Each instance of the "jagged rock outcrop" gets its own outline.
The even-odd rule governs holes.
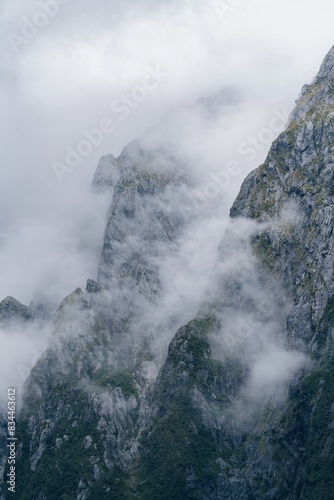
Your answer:
[[[304,88],[286,131],[275,141],[264,164],[247,177],[231,210],[231,224],[222,241],[210,296],[195,319],[178,330],[161,360],[153,349],[153,341],[161,334],[152,318],[160,291],[160,260],[176,248],[185,223],[179,208],[185,191],[178,188],[189,181],[181,163],[165,151],[144,149],[137,141],[124,150],[120,158],[106,157],[100,164],[93,183],[100,188],[104,186],[113,196],[97,280],[89,280],[85,293],[79,288],[63,301],[55,314],[51,344],[33,369],[26,385],[24,404],[18,427],[18,499],[159,499],[244,500],[266,499],[289,500],[333,499],[334,493],[334,396],[333,334],[334,330],[333,231],[334,47],[326,58],[313,84]]]
[[[123,152],[119,159],[120,170],[124,173],[115,186],[110,216],[106,229],[104,243],[101,260],[98,272],[98,280],[104,287],[121,289],[124,295],[134,290],[140,291],[148,300],[154,300],[155,295],[159,293],[160,284],[159,279],[159,260],[171,247],[182,227],[182,217],[178,204],[182,203],[180,189],[185,180],[182,168],[173,157],[168,156],[165,151],[144,151],[136,142]],[[172,190],[175,205],[171,204],[171,192]]]

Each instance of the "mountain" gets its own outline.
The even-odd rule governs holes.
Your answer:
[[[28,308],[22,304],[14,298],[9,296],[4,299],[4,300],[0,302],[0,327],[4,327],[6,325],[14,323],[16,321],[23,321],[27,320],[31,318],[31,313]]]
[[[86,290],[77,289],[62,301],[54,315],[50,345],[33,368],[25,386],[22,410],[17,422],[17,497],[23,500],[148,499],[254,500],[260,499],[301,500],[334,499],[334,395],[333,336],[334,329],[333,232],[334,46],[312,84],[304,88],[286,129],[273,144],[265,163],[247,177],[230,211],[230,224],[222,236],[215,269],[206,298],[192,320],[183,323],[186,316],[183,305],[166,302],[165,269],[173,275],[173,258],[179,253],[182,237],[201,213],[189,212],[189,189],[195,181],[185,163],[166,148],[137,140],[126,147],[117,160],[112,155],[102,158],[94,178],[94,188],[108,191],[111,199],[101,259],[95,279],[88,279]]]

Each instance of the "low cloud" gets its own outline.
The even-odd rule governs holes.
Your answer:
[[[245,390],[249,397],[253,397],[257,400],[262,400],[274,395],[277,396],[293,378],[297,371],[307,366],[307,358],[303,353],[296,351],[287,351],[278,348],[278,346],[266,346],[266,348],[255,360],[251,369],[250,378]]]
[[[7,388],[12,387],[16,388],[17,400],[17,409],[19,410],[21,406],[23,385],[31,370],[44,351],[49,337],[50,327],[47,323],[35,322],[18,324],[5,328],[0,328],[0,340],[2,347],[0,354],[0,364],[1,368],[0,385],[0,411],[5,412],[7,401]]]
[[[140,0],[134,3],[129,0],[100,1],[97,5],[87,0],[56,1],[60,9],[54,14],[40,15],[53,2],[31,0],[12,2],[5,0],[0,5],[1,22],[0,101],[3,111],[0,132],[2,143],[2,173],[0,191],[0,297],[10,295],[27,304],[33,299],[50,301],[55,305],[65,296],[79,286],[83,287],[87,278],[96,276],[110,198],[92,196],[90,186],[100,156],[111,153],[117,156],[125,145],[168,116],[160,127],[160,139],[165,139],[187,166],[193,177],[193,184],[187,188],[188,203],[184,209],[188,219],[187,230],[180,239],[177,253],[168,255],[161,266],[164,294],[160,305],[161,319],[170,317],[176,309],[178,321],[186,321],[197,307],[210,284],[212,273],[218,272],[214,257],[228,219],[228,211],[244,177],[264,160],[271,141],[284,125],[284,118],[291,109],[303,84],[311,81],[332,41],[332,2],[324,0],[316,4],[310,0],[303,3],[303,18],[300,17],[300,6],[284,0],[253,0],[237,4],[221,19],[213,2],[167,1]],[[66,147],[76,147],[83,139],[82,130],[91,131],[106,117],[116,120],[117,126],[112,134],[107,134],[60,184],[52,167],[55,162],[66,163]],[[160,66],[168,75],[164,84],[151,93],[123,120],[110,107],[144,80],[146,68]],[[200,107],[184,109],[180,106],[193,106],[199,98],[218,95],[222,89],[228,89],[232,100],[225,102],[218,116],[203,116]],[[39,346],[39,339],[22,331],[14,334],[3,333],[2,342],[8,355],[19,345]],[[14,384],[4,363],[3,381]],[[27,38],[29,22],[32,36]]]

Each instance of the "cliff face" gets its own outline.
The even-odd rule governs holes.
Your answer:
[[[119,158],[104,157],[93,180],[96,187],[108,189],[112,198],[97,279],[88,281],[86,291],[78,289],[63,301],[55,314],[51,344],[33,369],[26,384],[24,405],[19,422],[18,498],[23,499],[201,499],[209,500],[334,498],[334,377],[333,354],[334,302],[333,277],[333,233],[334,47],[326,58],[313,84],[304,88],[286,131],[275,141],[265,163],[247,177],[231,210],[231,224],[222,240],[211,293],[194,320],[178,329],[178,318],[169,317],[168,324],[162,325],[155,315],[162,292],[161,262],[177,251],[181,234],[188,228],[181,206],[186,202],[186,187],[191,181],[183,165],[166,151],[145,149],[137,142],[130,145]],[[160,350],[155,346],[161,337]]]
[[[288,402],[281,414],[273,414],[269,429],[265,430],[262,422],[257,424],[256,439],[248,437],[245,444],[252,448],[248,461],[248,472],[258,485],[258,492],[272,491],[272,498],[331,498],[333,494],[333,484],[330,471],[334,471],[333,452],[333,313],[333,207],[334,70],[334,47],[329,53],[312,85],[305,87],[290,120],[287,130],[275,141],[264,165],[248,176],[231,210],[231,217],[244,217],[267,222],[268,227],[253,238],[252,244],[256,255],[269,274],[282,281],[284,289],[291,299],[291,307],[286,320],[286,340],[292,349],[297,348],[307,353],[311,364],[304,375],[299,375],[290,386]],[[281,217],[287,221],[277,227],[277,221]]]
[[[318,75],[311,86],[304,86],[302,94],[292,115],[287,130],[274,142],[265,164],[248,176],[231,210],[232,217],[249,217],[257,220],[262,219],[273,220],[285,211],[289,210],[295,213],[293,224],[282,230],[274,229],[263,234],[254,246],[272,271],[279,273],[297,305],[289,319],[289,337],[293,343],[301,345],[308,351],[316,351],[320,348],[319,325],[322,321],[326,306],[333,295],[333,185],[334,93],[334,50],[332,49],[326,58]],[[265,247],[266,251],[260,252]]]
[[[183,221],[181,216],[180,207],[182,203],[182,194],[180,190],[186,181],[182,167],[173,157],[163,150],[149,151],[142,149],[139,142],[135,141],[126,148],[118,159],[113,161],[113,165],[121,175],[114,189],[112,206],[109,220],[107,224],[101,260],[98,272],[98,281],[108,289],[116,288],[125,295],[134,290],[141,292],[146,299],[153,300],[160,288],[158,262],[169,250],[182,230]],[[97,186],[106,186],[111,185],[111,180],[100,167],[93,182]],[[173,205],[171,201],[171,192],[173,192]]]

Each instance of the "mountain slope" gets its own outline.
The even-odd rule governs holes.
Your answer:
[[[94,179],[95,185],[109,189],[112,197],[97,280],[88,280],[86,292],[78,289],[62,302],[54,318],[52,343],[33,369],[26,385],[23,410],[19,422],[18,498],[23,499],[181,499],[225,500],[256,499],[332,499],[334,495],[334,395],[333,336],[334,326],[333,237],[334,47],[328,54],[313,84],[304,88],[286,131],[274,142],[265,163],[247,177],[231,210],[231,223],[222,240],[210,294],[195,319],[180,329],[176,318],[161,326],[155,315],[162,292],[160,263],[178,249],[179,237],[188,225],[179,207],[186,202],[186,186],[192,182],[182,164],[165,151],[145,150],[138,142],[129,146],[117,160],[105,157]],[[162,349],[157,351],[154,344],[161,339]]]

